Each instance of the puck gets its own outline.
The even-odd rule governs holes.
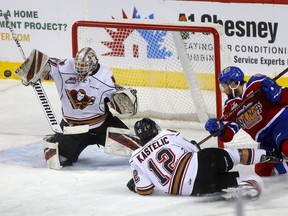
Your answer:
[[[9,77],[13,74],[12,73],[10,70],[5,70],[4,72],[4,76],[8,78]]]

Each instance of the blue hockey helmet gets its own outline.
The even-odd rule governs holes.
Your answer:
[[[219,84],[220,83],[225,83],[229,85],[232,81],[236,82],[240,82],[240,83],[244,82],[244,75],[243,71],[239,68],[234,66],[230,66],[221,71],[221,72],[218,77]]]

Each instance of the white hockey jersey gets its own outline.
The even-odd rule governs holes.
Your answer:
[[[71,125],[89,125],[90,129],[98,127],[103,123],[108,114],[108,110],[105,110],[105,106],[104,99],[106,98],[111,99],[116,91],[113,75],[111,70],[105,66],[101,65],[97,73],[92,76],[88,76],[84,81],[80,82],[77,81],[77,73],[74,68],[74,59],[70,59],[62,60],[54,58],[51,58],[49,62],[51,66],[50,75],[55,82],[62,105],[63,118]]]
[[[134,151],[130,160],[130,164],[133,174],[135,184],[138,191],[144,191],[149,190],[155,187],[160,190],[168,194],[191,195],[193,189],[194,183],[198,168],[197,154],[192,154],[199,151],[197,147],[182,137],[179,132],[176,132],[168,130],[162,130],[159,134],[142,147]]]

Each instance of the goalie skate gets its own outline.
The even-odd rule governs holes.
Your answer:
[[[261,189],[258,184],[258,183],[254,181],[252,184],[250,181],[246,181],[248,182],[244,182],[240,183],[237,187],[232,187],[225,189],[222,190],[223,194],[221,195],[224,199],[229,200],[234,200],[238,198],[243,198],[247,200],[254,200],[258,199],[261,193]]]

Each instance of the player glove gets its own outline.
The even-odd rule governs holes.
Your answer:
[[[270,78],[266,77],[262,82],[262,88],[263,90],[266,94],[267,99],[273,102],[276,102],[280,100],[282,93],[282,89],[275,81]]]
[[[191,140],[190,143],[196,147],[199,151],[201,150],[200,146],[195,140]]]
[[[130,191],[135,192],[136,193],[134,180],[132,177],[126,185]]]
[[[207,122],[206,121],[205,128],[211,135],[212,133],[214,137],[222,136],[224,133],[223,128],[224,130],[224,123],[216,118],[210,118]],[[215,133],[215,132],[219,130],[219,132]]]

